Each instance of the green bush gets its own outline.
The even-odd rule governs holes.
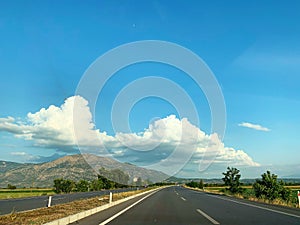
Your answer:
[[[9,184],[8,183],[7,188],[12,190],[17,188],[16,187],[16,186]]]
[[[290,199],[291,195],[291,191],[288,189],[284,187],[284,182],[282,181],[278,182],[277,177],[277,175],[273,174],[272,175],[270,171],[267,171],[267,172],[261,175],[262,179],[257,179],[256,181],[253,185],[254,192],[256,197],[258,198],[262,198],[267,199],[272,201],[276,199],[281,199],[288,202]]]

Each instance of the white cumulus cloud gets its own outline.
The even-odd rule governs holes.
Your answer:
[[[9,154],[16,156],[24,156],[28,154],[25,152],[12,152]]]
[[[244,127],[256,130],[263,131],[270,131],[270,129],[262,126],[258,124],[255,124],[247,122],[243,122],[237,125],[243,127]]]
[[[0,131],[5,131],[14,134],[17,138],[21,138],[32,142],[37,146],[56,149],[62,152],[77,149],[79,143],[81,151],[100,155],[102,153],[115,156],[120,160],[147,165],[159,161],[166,161],[168,156],[174,156],[168,163],[174,165],[184,158],[183,156],[190,154],[192,163],[201,163],[208,166],[213,163],[235,166],[259,166],[247,153],[242,150],[237,150],[233,148],[225,147],[223,142],[219,139],[217,134],[207,134],[189,122],[187,118],[178,119],[175,115],[171,115],[153,122],[142,132],[136,133],[117,133],[113,136],[107,135],[107,133],[96,128],[93,122],[88,102],[80,96],[73,96],[67,99],[60,107],[52,105],[47,108],[43,108],[37,112],[33,113],[28,113],[25,119],[21,121],[11,117],[5,118],[0,118]],[[24,152],[16,152],[12,155],[19,156],[24,156]],[[174,154],[176,148],[180,153]]]

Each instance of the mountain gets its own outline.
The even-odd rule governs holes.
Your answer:
[[[19,163],[3,161],[0,161],[0,187],[7,187],[8,183],[20,187],[53,187],[53,180],[59,178],[70,179],[76,181],[81,179],[92,180],[97,178],[97,171],[102,167],[108,170],[119,169],[130,176],[130,181],[139,177],[143,180],[148,180],[155,182],[165,180],[168,176],[163,173],[158,171],[145,169],[128,163],[122,163],[110,158],[100,157],[95,155],[89,154],[82,155],[78,154],[79,155],[71,155],[60,158],[50,162],[36,164],[30,163]],[[90,163],[88,164],[84,158]]]

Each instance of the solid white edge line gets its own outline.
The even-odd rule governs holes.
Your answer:
[[[233,200],[227,198],[223,198],[218,196],[210,196],[213,197],[218,198],[223,200],[226,201],[230,201],[238,204],[245,205],[251,207],[262,209],[268,211],[270,211],[276,213],[285,215],[293,217],[300,218],[300,215],[297,215],[289,213],[284,212],[277,210],[271,209],[264,207],[248,203],[241,202]]]
[[[186,201],[186,199],[182,197],[180,198],[184,201]]]
[[[199,209],[197,209],[198,214],[199,213],[207,219],[212,223],[216,225],[221,224],[215,220],[211,217]]]
[[[100,223],[99,225],[104,225],[110,222],[125,212],[134,206],[150,196],[159,191],[160,190],[157,190],[147,195],[141,199],[137,201],[131,205],[124,209],[118,212],[118,213],[111,217]]]

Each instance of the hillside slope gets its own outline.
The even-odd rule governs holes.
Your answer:
[[[66,156],[50,162],[35,164],[26,163],[26,164],[2,161],[0,161],[0,187],[7,187],[7,184],[15,185],[18,187],[53,187],[53,179],[59,178],[70,179],[76,181],[81,179],[90,180],[94,179],[98,176],[96,172],[102,167],[110,170],[113,169],[119,169],[128,174],[131,182],[135,178],[140,177],[144,180],[149,180],[153,182],[161,181],[167,178],[167,175],[160,172],[139,167],[126,163],[121,163],[110,158],[101,157],[94,155],[83,155],[85,156],[79,155],[74,155]],[[88,164],[84,158],[88,160],[89,164]]]

